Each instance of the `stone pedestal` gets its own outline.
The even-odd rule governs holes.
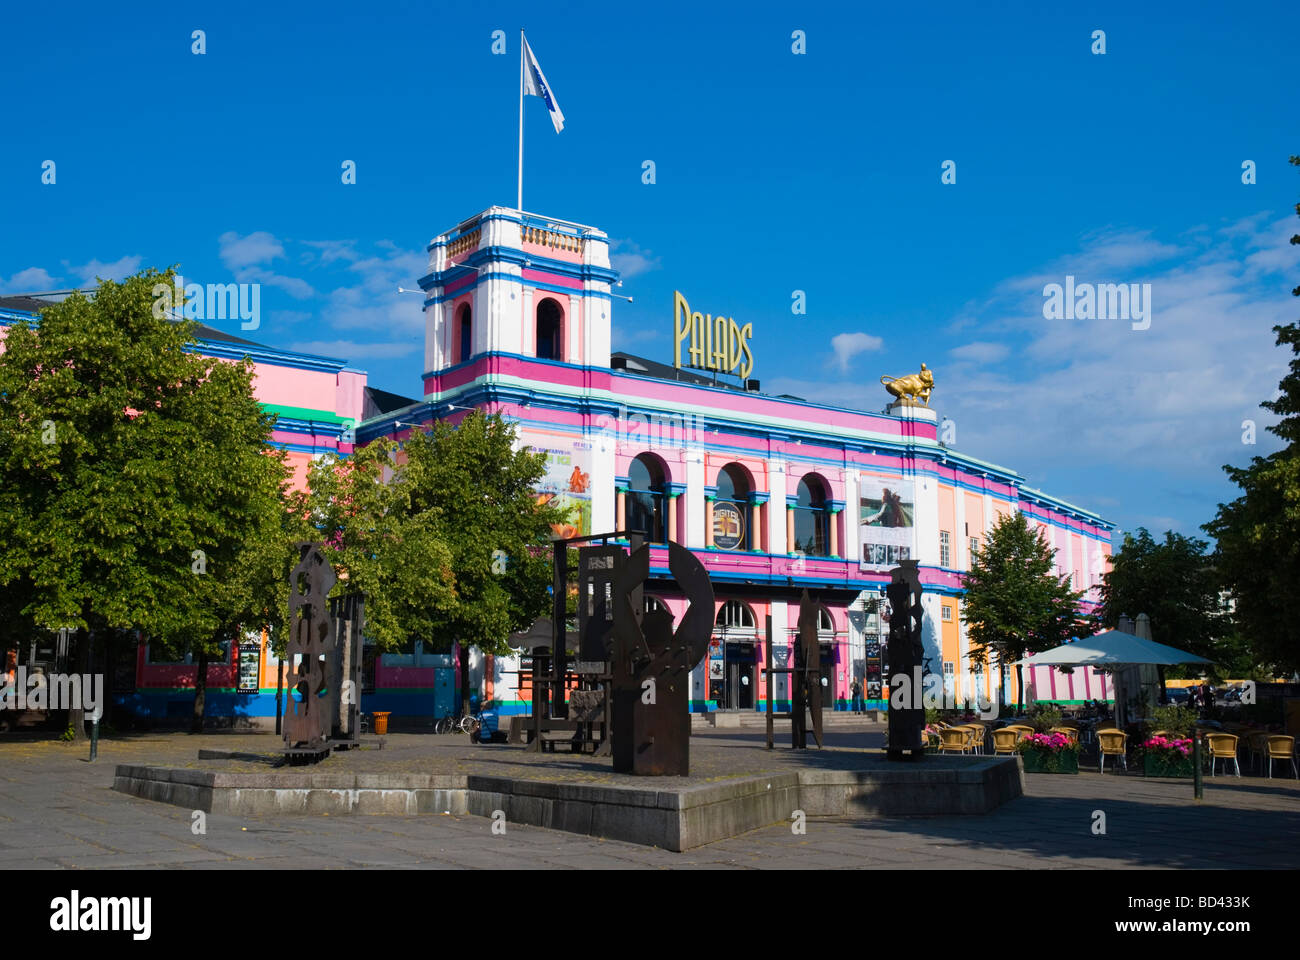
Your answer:
[[[887,406],[885,411],[887,415],[938,423],[938,412],[932,408],[919,404],[896,401]]]

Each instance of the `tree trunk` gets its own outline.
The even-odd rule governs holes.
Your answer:
[[[276,702],[275,732],[277,736],[282,735],[282,720],[284,712],[283,706],[284,688],[284,660],[282,656],[277,656],[277,675]],[[268,642],[268,651],[271,646]]]
[[[203,729],[206,695],[208,656],[205,649],[199,653],[195,684],[195,695],[194,708],[190,732],[195,734],[202,733]]]
[[[84,628],[78,628],[76,635],[76,673],[84,677],[88,672],[91,636],[88,630]],[[81,741],[86,740],[84,707],[80,703],[75,703],[69,710],[69,722],[72,728],[74,741]]]
[[[1024,695],[1023,666],[1019,663],[1016,664],[1017,686],[1017,715],[1023,714],[1024,710]]]
[[[116,656],[118,648],[117,640],[118,636],[117,631],[112,631],[106,639],[104,700],[101,706],[101,714],[100,723],[105,724],[111,719],[114,687],[114,678],[116,671]]]

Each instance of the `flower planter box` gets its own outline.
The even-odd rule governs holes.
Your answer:
[[[1078,751],[1073,750],[1028,749],[1021,753],[1025,773],[1072,774],[1079,774]]]
[[[1194,764],[1192,756],[1184,756],[1174,753],[1147,751],[1143,756],[1144,776],[1151,777],[1189,778],[1194,777]]]

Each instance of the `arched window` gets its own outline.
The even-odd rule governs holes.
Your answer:
[[[721,549],[738,550],[750,549],[751,538],[748,521],[748,507],[751,490],[747,473],[737,464],[727,464],[719,473],[713,511],[713,544]]]
[[[563,359],[563,311],[558,302],[548,297],[539,302],[536,312],[536,355],[539,359],[558,360]]]
[[[823,606],[819,606],[817,612],[818,617],[817,628],[818,638],[824,642],[835,634],[834,621],[829,611]]]
[[[755,618],[751,608],[737,599],[724,602],[717,615],[715,625],[720,632],[741,632],[753,634],[756,630]]]
[[[812,556],[829,556],[829,515],[825,483],[813,474],[802,479],[798,486],[797,500],[795,506],[793,551]]]
[[[458,362],[464,362],[469,360],[472,354],[473,348],[472,313],[470,304],[462,304],[458,312],[458,323],[459,351]]]
[[[629,486],[626,505],[626,528],[630,531],[639,531],[645,534],[648,540],[655,543],[667,542],[667,486],[663,468],[654,457],[642,455],[634,459],[629,466]]]

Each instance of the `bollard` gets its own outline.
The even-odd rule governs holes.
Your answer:
[[[92,728],[90,740],[90,761],[95,761],[97,757],[97,751],[99,735],[99,720],[97,718],[92,721]]]
[[[1203,800],[1202,750],[1200,737],[1194,733],[1193,738],[1194,788],[1194,798],[1198,801]]]

